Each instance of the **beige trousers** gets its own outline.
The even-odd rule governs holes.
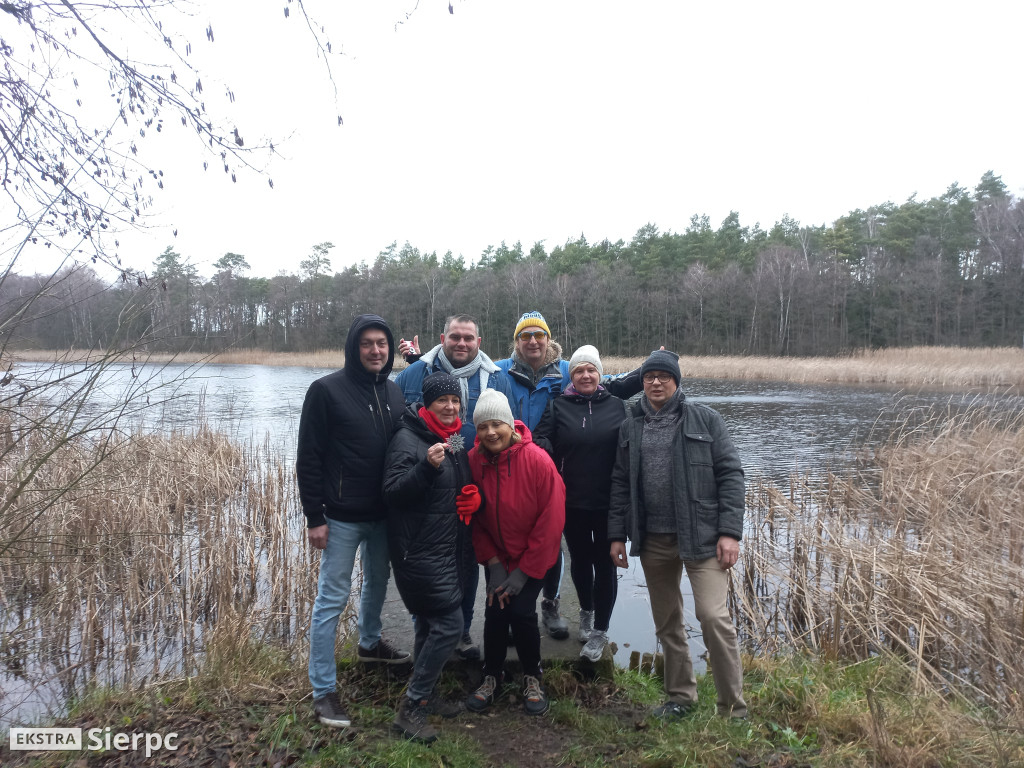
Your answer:
[[[645,538],[640,557],[648,587],[656,634],[663,648],[665,665],[665,688],[668,699],[682,705],[695,705],[697,700],[697,687],[684,624],[683,601],[680,585],[684,566],[692,588],[696,618],[700,623],[704,641],[709,653],[711,670],[717,693],[717,714],[727,717],[746,717],[747,709],[742,693],[742,667],[736,630],[727,605],[729,574],[720,568],[716,558],[694,561],[682,561],[679,556],[677,537],[672,534],[648,534]]]

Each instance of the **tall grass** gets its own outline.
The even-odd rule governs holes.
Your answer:
[[[32,479],[8,513],[0,532],[7,536],[21,518],[35,519],[26,532],[12,538],[0,562],[0,605],[2,609],[0,663],[29,682],[51,690],[55,680],[65,692],[79,690],[84,682],[131,685],[163,674],[192,674],[202,662],[206,647],[216,632],[289,647],[305,634],[316,588],[314,559],[305,543],[304,519],[298,509],[293,471],[281,462],[268,443],[240,447],[202,425],[192,433],[115,435],[104,443],[82,439],[65,442]],[[19,701],[0,700],[0,722]],[[43,511],[35,506],[41,498],[50,506]],[[69,488],[54,500],[53,488]],[[83,474],[83,466],[96,463],[95,469]],[[15,446],[16,450],[31,451],[31,445]]]
[[[749,491],[750,526],[733,595],[744,632],[754,645],[769,651],[784,647],[808,647],[833,658],[864,659],[879,653],[892,653],[909,663],[921,686],[959,692],[1010,713],[1024,725],[1024,666],[1024,521],[1024,417],[937,414],[930,420],[898,429],[861,472],[850,478],[831,475],[819,483],[794,478],[787,489],[756,482]]]

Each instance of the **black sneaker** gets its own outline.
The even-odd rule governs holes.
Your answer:
[[[340,728],[348,727],[352,724],[349,715],[344,711],[337,693],[333,692],[323,697],[314,699],[313,706],[314,712],[320,723],[331,727]]]
[[[390,644],[387,640],[381,639],[373,649],[365,649],[362,645],[358,645],[357,657],[358,661],[369,663],[398,664],[402,664],[411,662],[411,653],[397,649]]]
[[[392,728],[398,731],[407,739],[424,743],[431,743],[439,737],[436,729],[427,722],[427,707],[428,701],[425,699],[418,702],[404,695],[393,723]]]
[[[562,640],[569,637],[569,629],[567,621],[560,615],[559,608],[559,601],[557,598],[552,600],[546,599],[542,599],[541,604],[542,620],[545,628],[550,636],[554,639]]]
[[[481,654],[479,646],[475,645],[469,633],[465,632],[456,648],[455,654],[458,658],[465,661],[475,661],[480,659]]]
[[[443,698],[436,694],[429,698],[426,706],[427,714],[436,715],[446,719],[452,718],[462,713],[464,708],[461,702],[454,702]]]
[[[475,691],[468,696],[465,703],[466,708],[473,712],[483,712],[493,704],[498,688],[500,684],[499,680],[492,675],[485,675],[481,684]]]
[[[655,717],[664,720],[680,719],[692,714],[695,708],[693,704],[682,704],[669,700],[653,709],[651,714]]]
[[[524,709],[527,715],[537,716],[543,714],[549,709],[549,702],[538,678],[531,676],[524,676]]]

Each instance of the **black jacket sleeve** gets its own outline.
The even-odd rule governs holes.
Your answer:
[[[308,388],[304,401],[300,418],[297,449],[296,474],[302,508],[309,528],[326,525],[324,489],[324,465],[329,452],[328,418],[326,393],[320,381],[316,381]]]
[[[554,434],[556,426],[555,407],[556,399],[549,402],[536,429],[532,431],[533,441],[546,451],[554,459]]]

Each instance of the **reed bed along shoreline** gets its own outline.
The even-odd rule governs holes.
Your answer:
[[[721,356],[682,356],[679,363],[684,377],[697,378],[786,381],[800,383],[871,384],[961,389],[980,388],[1024,388],[1024,350],[1013,348],[912,347],[900,349],[863,350],[845,356],[808,358]],[[324,350],[312,353],[281,353],[256,350],[231,350],[213,355],[191,353],[146,355],[137,352],[126,356],[128,360],[159,363],[173,362],[315,367],[331,369],[344,365],[344,353],[340,350]],[[84,361],[89,358],[89,352],[9,351],[7,356],[14,362]],[[644,357],[603,357],[605,372],[620,373],[632,370],[641,364]],[[397,360],[396,369],[404,368],[404,361]]]
[[[136,686],[167,674],[190,676],[204,661],[206,650],[217,637],[284,648],[301,670],[308,645],[308,623],[315,594],[315,554],[305,544],[294,476],[268,443],[239,445],[199,424],[193,432],[164,435],[129,434],[106,441],[69,440],[45,463],[0,517],[5,554],[0,559],[0,666],[43,687],[58,679],[66,697],[94,684]],[[860,660],[883,654],[903,660],[922,686],[989,706],[1024,728],[1024,673],[1018,661],[1024,656],[1024,503],[1024,419],[937,415],[932,420],[907,422],[859,471],[817,480],[793,478],[787,488],[753,478],[748,487],[748,522],[741,563],[733,573],[732,602],[747,646],[760,655],[806,648],[834,659]],[[17,429],[4,430],[0,479],[9,487],[25,454],[45,446],[12,441]],[[0,722],[9,718],[18,701],[0,700]],[[32,523],[11,543],[24,521]]]

